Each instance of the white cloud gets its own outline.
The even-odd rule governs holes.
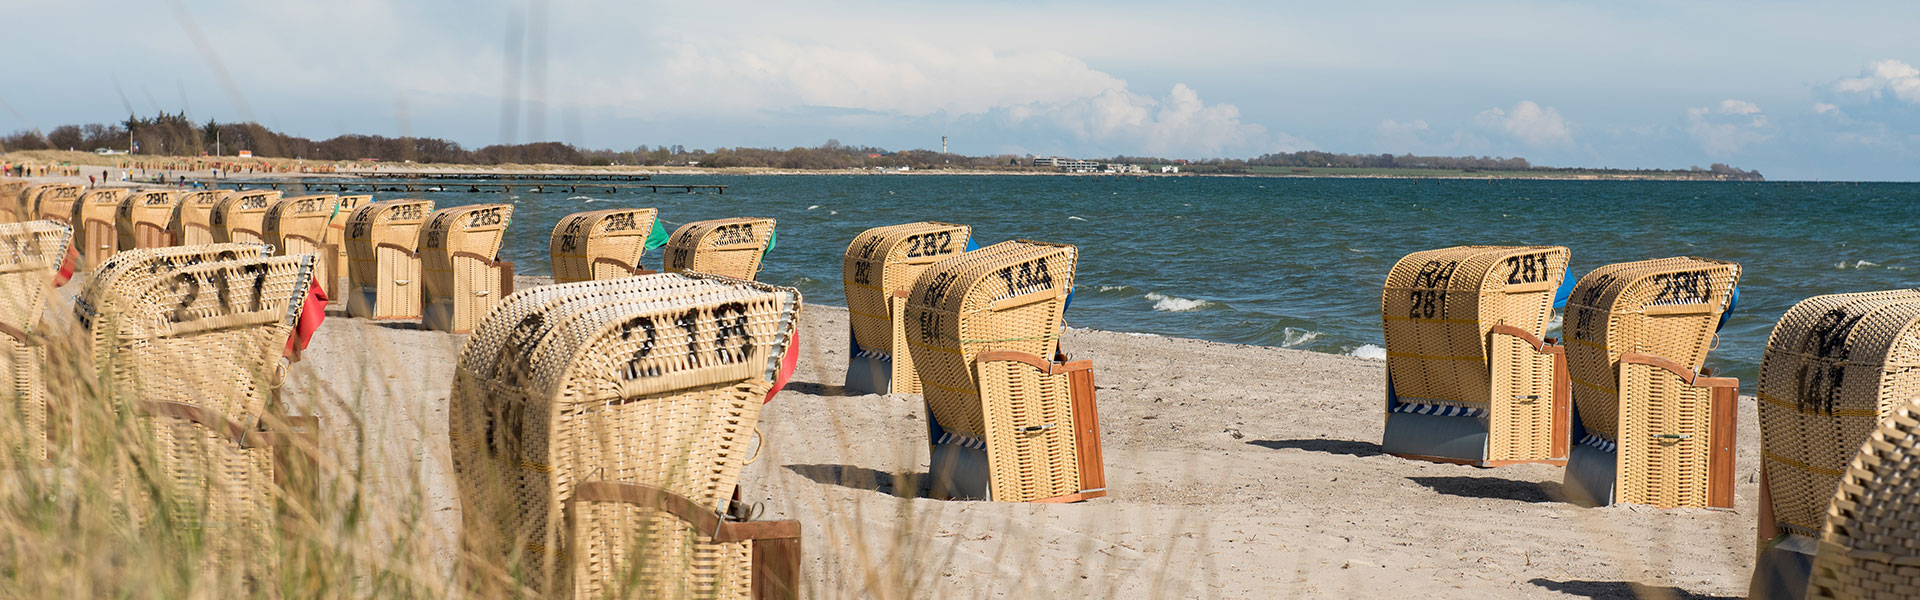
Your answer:
[[[1832,114],[1840,114],[1838,106],[1829,103],[1819,102],[1815,102],[1812,107],[1815,113],[1823,115]]]
[[[1166,96],[1157,98],[1131,92],[1123,88],[1107,89],[1091,97],[1052,103],[1032,103],[1008,107],[994,112],[1006,127],[1021,130],[1060,131],[1077,142],[1076,146],[1118,152],[1173,156],[1215,157],[1301,150],[1312,146],[1309,142],[1283,133],[1269,133],[1264,126],[1241,121],[1238,108],[1228,104],[1207,104],[1192,87],[1175,83]]]
[[[1690,107],[1687,111],[1689,125],[1688,132],[1708,155],[1718,156],[1736,153],[1751,145],[1769,140],[1773,136],[1767,117],[1759,106],[1751,102],[1732,99],[1727,99],[1712,107]]]
[[[1573,142],[1570,125],[1553,107],[1543,107],[1531,100],[1522,100],[1510,109],[1491,108],[1481,112],[1475,118],[1476,124],[1535,147],[1562,147],[1571,146]]]
[[[1895,59],[1885,59],[1870,64],[1862,73],[1860,77],[1844,79],[1834,84],[1834,89],[1841,93],[1862,95],[1876,99],[1886,94],[1910,104],[1920,104],[1920,69]]]
[[[1433,132],[1431,127],[1425,120],[1416,120],[1405,122],[1388,119],[1379,123],[1376,127],[1376,148],[1390,153],[1404,153],[1423,152],[1428,148],[1427,137]]]

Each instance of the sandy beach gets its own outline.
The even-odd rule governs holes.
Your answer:
[[[802,358],[797,376],[761,417],[762,452],[741,478],[746,498],[764,508],[763,516],[804,522],[805,583],[815,597],[960,597],[1275,598],[1292,597],[1537,598],[1726,597],[1743,595],[1752,562],[1758,443],[1750,397],[1741,400],[1737,511],[1662,510],[1633,506],[1583,508],[1560,501],[1561,469],[1533,464],[1493,470],[1409,461],[1379,453],[1383,362],[1344,356],[1074,328],[1062,343],[1073,356],[1094,360],[1110,496],[1073,505],[938,501],[922,497],[928,461],[923,407],[917,395],[846,395],[841,388],[847,356],[845,309],[810,305],[803,312]],[[335,315],[326,322],[288,383],[290,404],[325,416],[325,433],[345,448],[364,447],[382,452],[365,463],[375,491],[400,504],[416,493],[428,503],[427,532],[438,565],[450,565],[459,516],[448,460],[446,404],[453,362],[465,336],[417,330],[407,323],[378,323]]]

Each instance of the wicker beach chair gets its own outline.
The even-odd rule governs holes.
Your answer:
[[[34,198],[27,204],[36,216],[34,220],[52,220],[73,226],[76,213],[77,204],[86,190],[77,186],[62,186],[47,190]]]
[[[1733,262],[1684,257],[1606,265],[1582,277],[1571,294],[1563,327],[1575,408],[1574,440],[1565,475],[1565,489],[1573,500],[1589,504],[1632,503],[1666,508],[1697,507],[1731,508],[1733,500],[1733,447],[1738,381],[1700,370],[1717,337],[1715,331],[1735,301],[1740,268]]]
[[[41,370],[46,360],[46,346],[39,337],[41,319],[53,286],[54,274],[60,266],[72,237],[71,229],[64,224],[50,221],[31,221],[23,223],[0,223],[0,376],[5,376],[8,416],[0,426],[9,454],[0,459],[0,464],[15,465],[14,458],[33,461],[46,459],[47,391]]]
[[[348,251],[347,313],[352,317],[384,320],[420,318],[422,297],[421,264],[418,254],[419,229],[435,208],[431,200],[405,199],[369,203],[356,209],[349,218],[344,240]]]
[[[0,223],[27,220],[28,213],[18,212],[19,208],[9,208],[9,206],[16,207],[23,207],[27,204],[23,197],[25,191],[31,184],[30,180],[0,177]]]
[[[627,277],[641,271],[641,258],[646,250],[657,247],[664,242],[653,235],[658,228],[656,210],[651,208],[628,208],[575,213],[560,219],[550,237],[550,252],[554,281],[560,283]]]
[[[1899,290],[1818,296],[1802,301],[1782,316],[1772,333],[1763,358],[1758,388],[1762,451],[1759,533],[1761,545],[1749,593],[1752,598],[1802,598],[1827,511],[1849,462],[1881,421],[1906,400],[1920,396],[1920,291]]]
[[[673,233],[664,247],[664,272],[694,272],[712,274],[751,280],[757,276],[764,254],[773,248],[775,241],[775,220],[770,218],[733,218],[686,223]]]
[[[182,192],[163,190],[144,190],[129,194],[122,198],[115,214],[115,231],[117,239],[117,252],[140,248],[155,248],[176,245],[176,241],[169,227],[174,210],[183,196]]]
[[[233,193],[220,200],[212,209],[210,221],[214,241],[218,243],[264,243],[263,224],[266,211],[283,197],[280,191],[245,190]]]
[[[216,561],[238,561],[250,572],[274,529],[275,423],[284,424],[271,400],[284,374],[280,356],[307,295],[313,260],[311,256],[259,257],[257,247],[137,249],[120,255],[88,284],[80,310],[90,338],[93,366],[113,402],[136,409],[153,437],[151,448],[128,448],[129,453],[151,452],[150,479],[160,479],[157,510],[182,529],[218,531],[204,541],[216,547]],[[153,522],[157,514],[133,514],[137,523]]]
[[[30,184],[23,188],[17,196],[0,196],[0,222],[18,222],[36,220],[37,208],[43,199],[56,197],[71,198],[76,197],[86,191],[83,187],[77,185],[56,183]]]
[[[901,317],[910,291],[919,275],[935,262],[974,248],[970,226],[931,222],[917,222],[869,229],[853,239],[843,258],[843,284],[849,312],[850,359],[844,386],[854,393],[921,393],[921,385],[913,365],[911,353],[907,351]]]
[[[274,247],[277,255],[312,254],[316,256],[314,272],[323,292],[334,298],[340,290],[336,275],[340,270],[338,258],[339,250],[333,243],[328,241],[330,223],[340,211],[339,197],[334,195],[313,195],[283,198],[270,206],[262,220],[262,237],[264,242]]]
[[[922,383],[929,414],[933,494],[937,497],[1023,501],[1072,502],[1106,495],[1091,362],[1066,362],[1057,344],[1076,267],[1077,251],[1073,246],[1012,240],[948,258],[928,267],[915,282],[903,314],[906,341]]]
[[[1823,599],[1878,600],[1911,599],[1920,593],[1920,492],[1916,492],[1916,482],[1920,482],[1920,399],[1910,397],[1890,412],[1866,439],[1840,479],[1826,517],[1806,596]]]
[[[513,211],[511,204],[480,204],[440,209],[432,214],[420,231],[419,254],[421,261],[424,284],[423,326],[429,329],[467,333],[502,298],[513,291],[513,263],[496,260]]]
[[[322,243],[333,246],[337,251],[331,266],[335,282],[329,285],[328,291],[347,290],[351,256],[347,249],[345,240],[346,226],[352,215],[357,209],[373,202],[372,195],[340,195],[338,209],[328,224],[328,229]],[[334,285],[341,286],[335,289]]]
[[[184,193],[169,218],[167,227],[178,245],[197,245],[214,243],[211,222],[212,211],[221,200],[236,192],[219,190],[205,190]]]
[[[76,268],[86,271],[95,270],[118,251],[118,241],[117,222],[120,203],[134,191],[123,188],[102,188],[85,192],[76,201],[73,207],[72,223],[74,230],[74,243],[83,260]]]
[[[1569,449],[1570,403],[1563,348],[1544,337],[1571,252],[1559,246],[1464,246],[1411,253],[1394,265],[1385,283],[1381,302],[1389,378],[1383,451],[1406,458],[1489,467],[1535,462],[1564,465]]]
[[[549,597],[735,598],[795,597],[800,531],[797,522],[738,522],[727,516],[742,512],[730,503],[758,416],[791,345],[800,298],[797,291],[727,278],[658,274],[538,287],[514,294],[477,327],[461,352],[449,412],[455,471],[463,501],[462,544],[470,585],[485,590],[529,588]]]

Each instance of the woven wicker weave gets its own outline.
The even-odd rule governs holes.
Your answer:
[[[1920,399],[1909,398],[1903,405],[1891,411],[1861,447],[1842,478],[1828,511],[1807,597],[1812,598],[1875,600],[1910,599],[1920,592],[1920,491],[1915,490],[1920,478]]]
[[[205,190],[185,193],[177,204],[168,222],[168,228],[179,245],[196,245],[214,243],[211,225],[211,216],[214,208],[222,199],[235,192],[218,190]]]
[[[29,181],[12,195],[0,196],[0,220],[7,222],[18,222],[22,220],[24,209],[32,206],[42,190],[48,187],[63,184],[43,183],[33,183]]]
[[[31,198],[24,198],[20,214],[29,216],[23,216],[22,220],[41,220],[50,219],[71,224],[74,214],[75,204],[87,190],[76,185],[53,184],[42,188]]]
[[[281,377],[280,355],[307,294],[313,258],[309,256],[214,260],[154,269],[158,256],[179,256],[178,248],[125,252],[88,284],[86,304],[97,309],[85,322],[91,334],[94,366],[115,402],[142,410],[154,438],[158,472],[165,481],[160,508],[174,521],[220,532],[208,538],[221,560],[251,564],[274,530],[273,447],[258,443],[261,418],[269,413],[269,400]],[[143,522],[153,515],[135,514]]]
[[[52,220],[71,225],[74,223],[79,201],[85,190],[76,186],[55,188],[38,195],[32,202],[37,220]]]
[[[1741,271],[1737,263],[1682,257],[1606,265],[1581,278],[1570,296],[1564,326],[1574,399],[1581,423],[1589,434],[1618,446],[1613,501],[1668,507],[1731,506],[1731,392],[1738,388],[1732,379],[1702,377],[1698,373],[1715,339],[1714,331],[1730,301]]]
[[[799,304],[798,291],[741,281],[664,274],[540,287],[510,296],[475,331],[462,351],[449,409],[456,470],[464,503],[463,547],[475,558],[522,579],[520,583],[553,596],[598,597],[617,591],[621,577],[636,569],[650,574],[620,596],[745,598],[749,589],[752,541],[716,541],[663,511],[601,498],[575,498],[574,486],[591,480],[656,486],[712,512],[723,510],[745,460],[745,446],[792,332]]]
[[[95,270],[118,251],[117,217],[119,205],[132,191],[124,188],[107,188],[87,191],[74,203],[72,222],[75,233],[74,243],[83,260],[75,267],[79,270],[91,271]]]
[[[338,208],[328,225],[328,229],[322,243],[332,246],[337,250],[331,267],[334,278],[330,283],[329,291],[350,289],[349,274],[351,257],[345,243],[346,226],[352,215],[358,208],[373,203],[372,195],[340,195]],[[336,289],[333,285],[341,286]]]
[[[770,218],[733,218],[686,223],[673,233],[664,247],[664,271],[673,273],[692,272],[712,274],[751,280],[755,278],[775,230],[775,220]]]
[[[1781,317],[1770,338],[1761,367],[1758,392],[1765,472],[1774,524],[1787,533],[1816,538],[1845,467],[1881,419],[1901,403],[1920,396],[1920,291],[1899,290],[1819,296],[1802,301]]]
[[[71,239],[71,231],[65,224],[49,221],[30,221],[23,223],[0,223],[0,375],[5,377],[8,416],[0,426],[4,431],[2,440],[15,446],[5,457],[22,456],[31,459],[46,458],[47,391],[41,368],[45,361],[45,346],[38,337],[40,320],[52,288],[54,274],[59,268]]]
[[[420,231],[419,254],[421,260],[424,284],[423,324],[426,328],[461,333],[469,331],[504,296],[512,292],[512,263],[497,260],[498,252],[511,218],[514,206],[507,204],[482,204],[440,209],[432,214]]]
[[[0,223],[14,222],[28,220],[30,213],[24,212],[24,207],[29,206],[23,194],[31,184],[28,180],[21,179],[0,177]]]
[[[870,229],[857,236],[847,249],[843,262],[843,285],[850,315],[850,334],[861,351],[888,356],[891,364],[890,390],[865,390],[898,393],[920,393],[920,382],[914,371],[910,353],[894,346],[894,340],[904,335],[894,315],[904,309],[905,296],[921,273],[936,261],[965,251],[970,241],[970,226],[931,222],[918,222]]]
[[[1494,325],[1510,325],[1542,338],[1552,314],[1553,295],[1564,277],[1570,252],[1564,247],[1464,246],[1411,253],[1397,262],[1387,278],[1382,298],[1383,323],[1389,372],[1396,395],[1408,402],[1489,409],[1492,396],[1489,333]]]
[[[550,237],[550,252],[554,281],[560,283],[631,276],[640,268],[648,237],[653,229],[657,211],[651,208],[628,208],[575,213],[560,219]]]
[[[322,290],[330,297],[338,297],[339,287],[337,276],[341,268],[338,263],[338,249],[328,242],[329,225],[341,210],[339,197],[332,194],[283,198],[272,205],[262,219],[262,241],[276,248],[276,254],[285,256],[311,254],[316,257],[315,274]]]
[[[916,281],[903,313],[906,341],[922,382],[931,418],[945,431],[981,441],[985,448],[991,498],[1000,501],[1030,501],[1074,496],[1092,490],[1083,478],[1099,465],[1081,465],[1082,445],[1098,439],[1081,439],[1087,430],[1079,415],[1070,374],[1054,367],[1065,302],[1072,289],[1078,251],[1072,246],[1012,240],[955,256],[931,265]]]
[[[219,201],[212,210],[210,221],[214,242],[253,243],[263,243],[263,221],[267,210],[282,198],[282,193],[278,191],[246,190],[233,193]]]
[[[181,267],[219,261],[246,260],[270,256],[270,247],[261,244],[217,243],[206,245],[143,249],[117,254],[102,264],[75,299],[75,315],[79,322],[89,327],[96,316],[118,310],[100,303],[110,303],[118,297],[112,286],[141,277],[161,277]]]
[[[115,214],[115,228],[118,252],[139,248],[154,248],[174,245],[175,241],[168,226],[176,206],[183,196],[180,192],[163,190],[146,190],[132,193],[121,199]]]
[[[1388,417],[1388,451],[1403,457],[1491,466],[1531,462],[1563,463],[1567,453],[1566,432],[1570,399],[1564,389],[1563,349],[1545,344],[1544,333],[1551,316],[1554,292],[1561,286],[1570,252],[1563,246],[1464,246],[1412,253],[1395,264],[1384,285],[1381,307],[1392,393],[1388,410],[1404,404],[1477,409],[1486,412],[1472,435],[1484,435],[1484,442],[1475,446],[1469,456],[1439,456],[1442,447],[1401,446],[1397,440],[1437,434],[1399,431],[1401,427],[1431,428],[1425,419]]]
[[[424,283],[420,283],[421,265],[417,250],[420,229],[434,209],[434,203],[429,200],[406,199],[370,203],[355,210],[348,220],[345,238],[349,259],[348,265],[347,310],[349,315],[360,318],[383,319],[412,319],[420,317]]]

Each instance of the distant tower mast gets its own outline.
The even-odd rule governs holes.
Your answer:
[[[948,136],[942,136],[942,154],[948,154]]]

